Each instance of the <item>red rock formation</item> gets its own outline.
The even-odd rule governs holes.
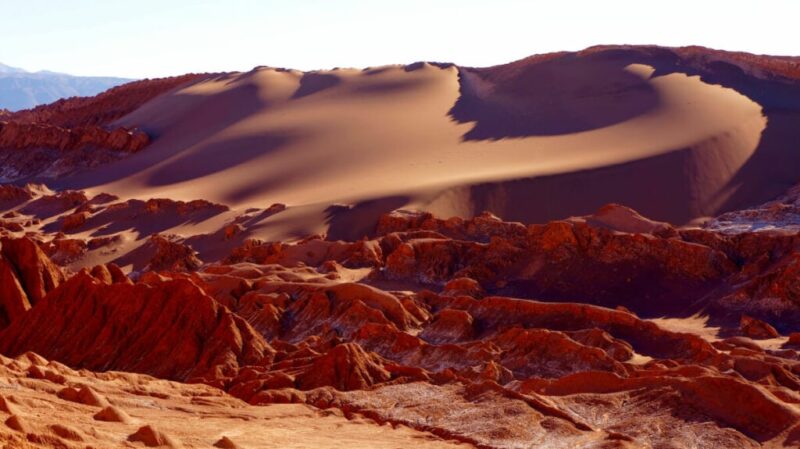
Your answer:
[[[486,379],[508,385],[520,382],[531,388],[545,378],[558,379],[582,372],[601,372],[624,378],[651,378],[653,388],[670,388],[677,392],[702,391],[704,379],[673,383],[668,370],[678,366],[697,367],[680,373],[693,378],[703,374],[728,372],[734,364],[743,373],[747,364],[764,363],[768,372],[759,379],[779,394],[788,394],[784,388],[795,389],[794,376],[779,362],[762,360],[759,354],[750,354],[737,362],[697,336],[666,331],[627,312],[577,304],[542,303],[528,300],[491,297],[481,299],[424,292],[404,298],[410,305],[386,293],[376,296],[372,289],[353,289],[352,284],[316,285],[296,276],[293,281],[267,282],[267,267],[214,268],[222,274],[203,275],[204,288],[222,296],[227,291],[234,310],[258,297],[268,313],[269,331],[277,352],[274,364],[242,371],[232,383],[230,392],[253,403],[307,400],[317,405],[349,400],[345,396],[321,400],[318,393],[305,394],[295,391],[331,387],[345,391],[414,382],[481,382]],[[768,440],[784,429],[794,416],[778,403],[772,403],[783,415],[771,430],[759,431],[753,423],[705,405],[714,418],[743,431],[750,439]],[[645,367],[630,363],[635,352],[655,359]],[[410,320],[413,303],[417,309],[437,312],[432,316],[421,313],[421,321]],[[386,410],[370,409],[371,416],[387,419]],[[246,306],[251,319],[265,319]],[[422,328],[418,338],[407,332]],[[238,274],[247,281],[232,282]],[[399,302],[403,311],[391,312]],[[504,395],[514,394],[498,386]],[[537,401],[525,393],[525,401]],[[281,338],[300,343],[286,344]]]
[[[0,240],[0,329],[4,328],[20,318],[37,302],[43,298],[45,294],[57,287],[63,280],[63,274],[60,270],[39,247],[37,243],[27,238],[14,239],[5,238]]]
[[[562,395],[594,392],[607,393],[642,388],[673,388],[678,391],[684,401],[723,423],[733,426],[758,441],[765,441],[773,438],[800,422],[800,414],[789,406],[763,390],[740,380],[730,377],[701,375],[688,378],[654,375],[625,379],[612,374],[583,372],[540,385],[537,391],[553,395]],[[741,407],[746,402],[749,407]]]
[[[182,217],[198,212],[211,212],[220,213],[229,210],[227,206],[210,202],[205,200],[195,200],[187,202],[168,199],[151,199],[144,202],[137,200],[132,200],[114,207],[128,207],[135,210],[142,206],[147,214],[169,213],[173,212]]]
[[[99,127],[85,127],[68,129],[46,124],[28,124],[12,122],[0,122],[0,149],[22,150],[43,148],[56,149],[63,151],[71,151],[83,149],[103,149],[133,153],[142,150],[149,142],[149,137],[143,131],[120,128],[109,131]]]
[[[426,214],[394,213],[383,217],[378,224],[377,239],[385,256],[384,275],[389,278],[426,284],[444,284],[458,277],[470,277],[484,290],[520,297],[584,301],[613,307],[622,306],[645,315],[693,313],[704,307],[718,317],[737,322],[743,312],[786,330],[800,324],[800,289],[796,285],[798,239],[793,234],[764,232],[727,235],[700,229],[676,230],[667,225],[651,222],[627,209],[615,206],[602,209],[599,214],[542,225],[528,225],[500,222],[488,216],[467,220],[456,219],[440,220]],[[775,308],[774,300],[783,304]],[[636,233],[620,232],[622,228]]]
[[[420,336],[424,340],[433,343],[440,343],[464,341],[473,339],[476,333],[475,325],[473,317],[467,311],[446,308],[441,310],[435,315],[433,320]]]
[[[175,242],[159,234],[155,234],[150,237],[149,244],[153,246],[155,252],[149,263],[147,270],[154,271],[194,271],[200,267],[202,263],[197,257],[197,253],[188,246],[179,242]]]
[[[148,79],[136,81],[112,88],[94,97],[76,97],[58,100],[50,104],[38,106],[32,109],[14,112],[3,117],[4,120],[28,124],[46,124],[66,128],[106,125],[128,114],[153,98],[176,88],[196,81],[210,75],[196,74],[188,74],[183,76],[155,79]]]
[[[336,261],[347,267],[372,267],[381,265],[383,255],[380,245],[373,241],[341,242],[335,242],[324,240],[320,238],[309,238],[295,244],[287,244],[279,242],[264,242],[256,240],[246,240],[243,245],[234,249],[231,254],[224,262],[228,263],[249,262],[261,264],[267,264],[274,263],[288,265],[294,265],[301,263],[312,266],[317,266],[329,260]]]
[[[379,359],[374,355],[366,353],[359,345],[352,343],[347,343],[333,347],[329,352],[315,360],[310,368],[297,377],[296,383],[299,388],[307,390],[326,386],[330,386],[343,391],[365,389],[375,384],[389,380],[391,376],[389,372],[384,369]]]
[[[87,211],[81,211],[83,212],[78,212],[62,217],[62,230],[66,232],[72,231],[77,229],[84,225],[88,219],[92,215]]]
[[[19,283],[27,294],[31,304],[35,304],[39,301],[49,292],[59,286],[64,280],[63,272],[53,263],[36,243],[28,238],[13,239],[5,238],[0,241],[2,255],[8,263],[14,267]]]
[[[382,241],[386,258],[386,275],[398,279],[410,279],[426,283],[443,283],[455,277],[467,276],[476,280],[486,289],[504,288],[515,295],[561,298],[577,298],[610,305],[627,304],[626,298],[631,298],[639,310],[687,306],[689,298],[697,298],[736,270],[736,266],[721,251],[671,238],[654,238],[650,235],[621,233],[579,222],[555,222],[545,225],[524,226],[504,223],[480,217],[460,224],[422,216],[408,220],[402,227],[413,230],[415,226],[441,234],[438,239],[427,236],[413,239],[413,232],[408,232],[404,242],[395,244],[396,234],[388,234]],[[389,229],[384,219],[377,229],[379,233]],[[403,216],[394,216],[395,228]]]
[[[456,278],[451,280],[446,283],[443,289],[442,294],[449,296],[469,296],[478,298],[483,296],[485,293],[478,282],[469,278],[463,277],[461,278]]]
[[[88,249],[88,245],[81,239],[57,238],[42,245],[43,249],[52,261],[62,266],[74,261],[85,255]]]
[[[144,373],[168,379],[219,381],[235,376],[240,366],[268,361],[274,351],[247,323],[208,296],[197,286],[187,280],[170,280],[155,285],[118,283],[109,285],[83,271],[50,293],[29,311],[0,333],[0,353],[14,355],[29,351],[34,351],[72,366],[101,370],[112,369]]]
[[[0,186],[0,205],[7,208],[15,206],[33,198],[34,196],[30,189],[25,188],[12,185],[5,184]]]
[[[0,352],[14,355],[31,349],[75,367],[136,371],[171,379],[198,381],[217,386],[252,404],[300,402],[362,414],[380,422],[400,423],[485,447],[513,447],[517,441],[554,441],[566,448],[593,440],[610,447],[726,447],[791,446],[800,417],[794,407],[800,400],[800,371],[794,337],[784,349],[775,341],[757,343],[742,336],[710,341],[705,333],[676,332],[645,318],[648,312],[691,311],[690,303],[702,295],[714,324],[735,336],[743,306],[752,307],[749,297],[735,304],[729,295],[749,290],[782,297],[776,321],[791,328],[793,257],[796,237],[759,234],[728,236],[705,230],[680,230],[648,220],[615,205],[592,215],[538,226],[504,222],[488,214],[469,220],[439,220],[427,214],[392,214],[382,218],[376,238],[354,242],[331,242],[315,236],[292,244],[249,241],[234,251],[227,264],[191,264],[196,271],[182,272],[193,251],[162,251],[159,261],[134,284],[114,265],[99,265],[64,282],[26,311],[17,288],[10,288],[17,311],[9,327],[0,332]],[[89,214],[86,224],[118,217],[217,213],[211,204],[158,201],[76,206]],[[767,322],[747,318],[741,330],[751,337],[779,335]],[[52,370],[39,365],[28,373],[34,379],[58,378]]]
[[[12,322],[22,316],[25,312],[31,308],[31,305],[26,292],[22,286],[16,273],[16,268],[0,254],[0,329],[4,328]]]
[[[164,447],[177,449],[182,446],[171,437],[158,430],[151,425],[146,425],[141,427],[134,433],[129,436],[128,441],[135,442],[141,442],[147,447]]]
[[[776,338],[780,336],[774,327],[770,326],[769,324],[762,321],[746,315],[742,315],[740,325],[740,329],[745,336],[756,339],[763,339]]]

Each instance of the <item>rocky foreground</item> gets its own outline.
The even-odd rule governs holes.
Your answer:
[[[44,447],[70,448],[163,447],[174,448],[193,447],[233,449],[244,448],[336,448],[343,447],[395,448],[411,446],[425,448],[467,447],[456,442],[444,442],[430,435],[398,425],[388,431],[355,414],[346,415],[335,409],[320,411],[304,405],[283,405],[268,407],[253,407],[214,388],[202,385],[189,385],[155,379],[151,377],[132,373],[75,371],[59,363],[45,360],[31,352],[12,360],[0,356],[0,418],[5,422],[0,428],[0,447],[18,449]]]
[[[790,447],[800,444],[800,333],[800,299],[796,283],[797,235],[782,231],[726,233],[711,229],[674,227],[645,219],[627,208],[611,205],[590,216],[536,225],[504,222],[488,214],[471,219],[438,219],[429,214],[397,212],[383,216],[372,235],[357,241],[330,241],[316,235],[292,244],[247,239],[243,219],[201,236],[152,235],[137,251],[149,262],[128,276],[113,262],[71,272],[56,263],[122,247],[111,238],[77,239],[83,227],[96,228],[106,213],[145,223],[164,213],[184,219],[227,213],[226,208],[203,202],[124,202],[72,192],[45,194],[26,188],[4,188],[4,200],[8,202],[0,263],[0,353],[18,360],[3,360],[2,394],[6,405],[2,438],[39,447],[82,447],[112,435],[121,445],[173,446],[206,447],[224,434],[211,427],[190,438],[177,430],[157,433],[180,417],[207,413],[192,408],[210,406],[225,419],[280,412],[253,406],[292,403],[433,434],[443,439],[485,448]],[[41,419],[42,401],[64,407],[43,394],[66,395],[87,381],[70,375],[100,380],[110,405],[85,411],[81,424],[67,426]],[[165,424],[130,406],[130,390],[168,384],[168,391],[189,405],[167,407]],[[106,433],[90,414],[134,416],[136,422]],[[217,262],[202,261],[192,246],[230,249]],[[47,234],[49,222],[77,235]],[[259,432],[271,432],[269,419],[254,418]],[[269,447],[255,440],[237,441],[238,447]],[[140,375],[213,388],[159,382]],[[72,369],[135,374],[96,374]],[[286,413],[319,413],[297,408]]]

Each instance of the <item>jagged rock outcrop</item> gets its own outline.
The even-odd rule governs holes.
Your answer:
[[[684,282],[730,293],[727,282],[749,280],[774,264],[758,259],[765,252],[778,260],[794,252],[792,239],[760,236],[722,237],[705,230],[679,230],[646,221],[631,211],[617,206],[602,210],[598,217],[583,217],[541,226],[506,223],[488,214],[472,220],[439,220],[423,214],[393,214],[382,219],[384,234],[356,242],[331,242],[315,236],[292,244],[251,242],[234,250],[230,264],[193,264],[192,271],[172,262],[140,275],[134,284],[114,264],[100,265],[74,276],[14,318],[0,334],[0,352],[12,355],[31,350],[74,367],[123,370],[212,385],[252,404],[298,402],[362,413],[381,422],[399,423],[495,448],[525,433],[532,423],[548,423],[530,438],[580,438],[591,431],[605,439],[653,446],[685,437],[672,429],[685,428],[736,448],[781,441],[800,420],[793,407],[800,391],[800,375],[791,341],[785,349],[767,349],[742,336],[710,341],[698,334],[670,330],[605,299],[624,285],[632,285],[640,300],[623,303],[636,311],[671,310],[645,294],[648,281]],[[83,227],[106,214],[133,216],[216,214],[206,205],[155,200],[74,207],[91,213]],[[522,280],[539,282],[597,304],[535,300],[533,287],[516,285]],[[754,338],[770,325],[750,318],[741,331]],[[573,274],[572,285],[557,282],[556,269]],[[59,377],[39,367],[29,374],[36,378]],[[481,406],[457,421],[452,410],[471,410],[477,401]],[[492,428],[492,438],[474,429],[478,421]],[[762,412],[774,417],[768,425],[750,417]],[[597,413],[615,417],[613,423],[596,420]],[[743,396],[749,405],[729,410]],[[737,336],[740,313],[730,329]],[[626,276],[644,276],[638,285]]]
[[[743,315],[740,322],[740,329],[745,336],[755,339],[765,339],[776,338],[780,336],[776,329],[767,323],[749,316]]]
[[[506,223],[488,213],[471,220],[440,220],[426,214],[397,213],[384,216],[374,239],[331,242],[317,235],[294,243],[246,241],[236,231],[230,240],[243,242],[224,263],[203,264],[190,247],[200,239],[156,234],[138,249],[151,266],[129,280],[115,264],[100,264],[45,292],[40,300],[25,304],[26,287],[13,262],[0,276],[16,275],[3,296],[13,298],[8,327],[0,332],[0,352],[13,355],[32,350],[77,368],[125,370],[219,387],[252,404],[298,402],[362,413],[375,420],[400,423],[491,447],[491,438],[462,426],[439,401],[467,410],[477,401],[482,405],[463,421],[490,423],[496,442],[520,436],[531,423],[549,423],[537,439],[565,432],[578,439],[592,431],[610,440],[655,446],[685,438],[671,429],[685,427],[736,448],[781,441],[800,420],[793,406],[800,396],[800,373],[793,339],[782,349],[778,337],[791,325],[796,236],[784,234],[723,235],[705,229],[680,229],[648,220],[621,206],[610,206],[593,215],[540,225]],[[79,214],[74,232],[136,218],[156,222],[213,217],[227,210],[207,202],[96,200],[78,192],[41,195],[19,210],[57,217]],[[709,340],[707,335],[676,331],[648,319],[648,315],[689,313],[697,299],[734,337]],[[27,251],[60,258],[77,238],[59,237],[42,243],[28,239]],[[773,318],[747,314],[757,298],[768,295],[783,298]],[[47,368],[31,368],[31,378],[59,378]],[[775,417],[768,425],[749,417],[762,412]],[[743,396],[753,405],[727,410]],[[488,418],[513,409],[508,422]],[[206,236],[225,243],[227,231]],[[597,413],[615,417],[614,423],[596,420]],[[65,220],[53,217],[54,229],[62,229]],[[748,338],[772,338],[759,344]]]
[[[364,389],[378,383],[387,381],[391,378],[391,374],[385,370],[375,355],[365,352],[358,344],[346,343],[334,347],[324,355],[316,359],[307,370],[297,377],[296,384],[301,390],[308,390],[320,387],[330,386],[343,391]]]
[[[101,149],[133,153],[140,151],[149,143],[149,136],[141,130],[120,128],[109,131],[99,127],[85,127],[68,129],[46,124],[28,124],[0,121],[0,149],[17,150],[39,149],[43,148],[70,151],[85,149]]]
[[[302,240],[295,244],[287,244],[279,242],[266,242],[250,239],[245,241],[244,244],[234,249],[224,262],[228,263],[251,262],[261,264],[272,264],[270,263],[293,265],[301,262],[307,265],[316,266],[328,261],[336,261],[346,267],[373,267],[382,265],[383,254],[381,247],[377,242],[364,240],[353,242],[329,241],[316,236]]]
[[[0,185],[0,205],[7,208],[13,207],[31,199],[35,196],[32,191],[23,187],[8,184]]]
[[[149,238],[149,243],[154,249],[154,253],[147,267],[148,271],[193,271],[199,268],[202,264],[195,251],[188,246],[179,242],[172,241],[167,237],[158,234],[154,234]]]
[[[627,208],[608,206],[594,215],[540,225],[505,223],[487,214],[468,220],[457,219],[441,220],[428,214],[394,213],[382,217],[377,228],[377,239],[385,256],[383,274],[389,278],[431,285],[442,285],[461,277],[473,278],[485,291],[520,297],[583,301],[612,307],[623,306],[647,316],[711,310],[715,317],[735,323],[743,312],[790,331],[800,325],[800,290],[794,287],[798,241],[792,233],[748,233],[726,235],[699,229],[675,229],[668,225],[647,220]]]
[[[389,276],[402,279],[413,278],[426,283],[443,283],[452,278],[466,276],[478,280],[481,284],[494,289],[507,287],[507,291],[517,294],[525,293],[533,296],[594,298],[597,302],[622,301],[634,295],[642,296],[656,308],[662,303],[674,301],[688,292],[698,293],[707,291],[717,281],[734,272],[735,266],[722,253],[709,248],[673,239],[656,238],[641,234],[620,233],[582,223],[555,222],[545,225],[532,225],[509,234],[473,232],[468,225],[452,233],[444,223],[434,231],[449,235],[461,235],[475,240],[456,240],[452,238],[412,238],[387,250],[386,271]],[[488,243],[480,241],[488,237]]]
[[[37,243],[26,237],[17,239],[5,238],[0,240],[0,252],[9,265],[7,272],[16,274],[19,284],[25,292],[31,304],[35,304],[39,301],[48,293],[60,285],[64,280],[64,276],[60,269],[47,256]]]
[[[235,376],[240,366],[268,361],[274,351],[248,324],[212,299],[189,280],[168,280],[155,285],[118,283],[109,285],[83,270],[51,292],[28,312],[0,333],[0,353],[12,355],[33,351],[71,366],[100,370],[110,369],[143,373],[167,379],[218,381]]]
[[[210,291],[229,300],[233,309],[258,297],[271,317],[270,338],[277,352],[273,364],[243,370],[231,383],[229,392],[252,403],[307,402],[323,407],[335,406],[364,413],[375,419],[417,425],[412,411],[423,407],[431,420],[425,428],[450,433],[456,425],[446,420],[447,410],[431,410],[435,395],[465,386],[465,390],[446,400],[450,403],[484,397],[483,406],[492,409],[510,398],[530,404],[514,413],[529,420],[543,409],[563,425],[582,428],[581,419],[589,419],[598,402],[631,400],[643,404],[635,419],[616,428],[635,429],[639,422],[658,422],[651,410],[673,410],[679,422],[697,414],[732,430],[709,426],[704,434],[745,447],[753,442],[774,441],[798,423],[798,416],[783,398],[791,403],[799,386],[792,359],[767,354],[761,349],[742,352],[731,347],[721,350],[696,335],[668,331],[628,312],[583,304],[546,303],[512,298],[441,294],[423,292],[401,296],[386,292],[380,294],[394,299],[368,300],[373,290],[351,288],[348,284],[325,283],[323,268],[314,279],[307,267],[290,268],[246,264],[217,268],[194,275]],[[775,419],[765,427],[747,414],[728,410],[741,394]],[[667,429],[627,437],[632,441],[681,438]],[[572,394],[553,387],[568,378],[578,392],[566,406],[560,396]],[[394,315],[390,313],[396,300],[405,312]],[[263,320],[248,306],[247,316]],[[380,402],[384,390],[392,407]],[[642,385],[659,395],[643,395]],[[579,405],[585,396],[594,406]],[[305,273],[303,277],[288,275],[294,270]],[[398,318],[406,315],[417,317],[409,322]],[[619,379],[617,387],[605,379]],[[285,279],[272,278],[280,272]]]
[[[4,328],[12,322],[20,317],[31,308],[30,301],[26,292],[22,286],[17,276],[15,267],[0,254],[0,329]]]

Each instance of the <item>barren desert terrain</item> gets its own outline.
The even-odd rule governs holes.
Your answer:
[[[260,66],[248,72],[194,74],[128,83],[93,97],[69,99],[0,117],[0,448],[210,447],[235,448],[288,447],[656,448],[773,448],[800,446],[800,165],[800,59],[725,52],[698,47],[602,46],[579,51],[539,55],[495,67],[473,68],[435,62],[310,72]]]

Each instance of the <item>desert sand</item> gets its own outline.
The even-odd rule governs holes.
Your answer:
[[[622,46],[536,56],[496,67],[472,68],[433,63],[309,72],[263,67],[244,73],[201,74],[132,83],[98,95],[2,116],[0,129],[0,375],[0,441],[12,447],[441,447],[621,449],[667,447],[733,448],[795,447],[800,439],[800,192],[800,166],[796,162],[800,109],[797,60],[702,49]]]
[[[169,382],[138,374],[115,372],[97,373],[75,370],[32,354],[26,354],[14,360],[0,357],[0,421],[0,441],[6,448],[63,447],[133,448],[142,447],[245,449],[250,448],[393,448],[404,447],[433,448],[468,448],[466,444],[444,441],[431,435],[401,426],[379,425],[358,415],[345,416],[337,409],[322,411],[301,404],[283,404],[266,407],[251,406],[212,387]]]
[[[769,122],[761,104],[732,88],[708,82],[690,73],[661,73],[662,57],[609,51],[578,57],[570,56],[537,63],[522,62],[482,70],[427,64],[306,73],[268,68],[211,77],[161,96],[116,122],[120,125],[140,127],[158,138],[146,151],[75,178],[58,181],[57,186],[112,193],[124,198],[206,199],[240,209],[284,202],[294,213],[275,217],[269,225],[273,238],[286,238],[292,227],[284,223],[320,222],[332,204],[351,205],[370,218],[396,208],[420,208],[444,216],[471,216],[486,209],[506,219],[533,222],[589,213],[610,201],[626,204],[653,218],[679,223],[724,211],[745,202],[756,204],[773,198],[789,185],[786,175],[762,182],[745,197],[736,178],[757,150],[775,152],[762,138]],[[349,218],[352,227],[365,228],[361,220]],[[773,167],[758,174],[768,176],[780,168]]]

